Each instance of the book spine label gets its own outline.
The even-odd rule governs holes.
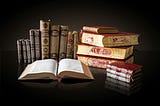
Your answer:
[[[67,47],[67,43],[68,31],[68,26],[61,26],[60,40],[60,47],[59,56],[59,60],[64,59],[62,58],[66,58]]]
[[[110,58],[119,59],[123,59],[127,58],[126,55],[127,54],[126,50],[127,48],[111,48],[99,47],[87,45],[83,45],[79,44],[78,47],[77,55],[78,54],[79,54],[91,56],[96,56]],[[129,48],[131,47],[127,47]],[[128,54],[127,56],[129,56]]]
[[[36,58],[36,56],[35,52],[36,54],[35,49],[35,33],[34,29],[30,29],[29,32],[30,38],[31,52],[31,61],[34,62]]]
[[[98,28],[92,27],[83,26],[83,30],[89,32],[98,33]]]
[[[27,50],[25,40],[24,38],[22,41],[23,54],[24,63],[27,63]]]
[[[42,59],[48,59],[49,57],[49,32],[48,31],[46,32],[41,32],[41,49]]]
[[[29,39],[25,39],[26,46],[27,58],[27,63],[31,63],[31,51],[30,40]]]
[[[74,40],[74,44],[73,48],[74,46],[73,51],[73,58],[76,59],[77,59],[77,55],[76,55],[78,48],[78,43],[80,43],[79,40],[79,35],[77,31],[73,31]]]
[[[37,60],[41,59],[41,44],[40,31],[38,28],[36,31],[35,29],[35,48],[36,60]]]
[[[23,54],[22,41],[20,38],[18,41],[17,39],[17,49],[18,61],[19,64],[23,63]]]
[[[115,79],[129,83],[131,82],[131,79],[122,77],[108,72],[107,73],[106,72],[107,76]]]
[[[50,21],[48,20],[49,21],[40,20],[40,31],[45,32],[50,30]]]
[[[60,31],[60,26],[58,25],[54,25],[51,27],[51,31],[50,42],[50,58],[57,60],[58,60],[59,49],[59,45]]]
[[[68,34],[67,47],[67,51],[66,58],[73,58],[73,51],[74,53],[73,49],[74,45],[74,41],[73,32],[71,31],[69,31]]]

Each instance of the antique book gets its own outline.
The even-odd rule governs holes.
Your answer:
[[[107,64],[109,64],[113,62],[119,61],[123,61],[133,63],[134,61],[134,56],[133,55],[129,57],[126,59],[120,60],[122,59],[114,59],[108,58],[104,58],[93,56],[78,55],[77,54],[78,60],[79,60],[88,66],[99,68],[107,69],[105,68],[107,68]]]
[[[71,31],[68,32],[67,45],[67,49],[66,58],[73,58],[74,50],[74,39],[73,32]]]
[[[27,59],[27,63],[31,63],[31,51],[30,40],[28,39],[23,40],[25,41],[26,47]]]
[[[139,77],[140,79],[139,75],[140,77],[142,73],[142,66],[137,64],[130,63],[122,61],[118,61],[120,62],[113,62],[109,64],[107,64],[106,73],[107,71],[107,76],[114,78],[118,80],[119,80],[130,83],[131,82],[132,82],[138,79]]]
[[[76,59],[77,59],[77,55],[75,54],[77,54],[78,44],[79,42],[80,44],[79,35],[78,31],[73,31],[74,44],[73,49],[73,58]]]
[[[36,59],[36,55],[35,52],[36,54],[35,45],[35,30],[34,29],[30,29],[29,32],[30,41],[31,49],[31,60],[33,63]]]
[[[24,62],[22,63],[27,63],[27,49],[25,39],[22,39],[22,44],[23,54],[23,58]]]
[[[34,29],[34,31],[35,37],[34,35],[35,39],[35,58],[36,60],[40,60],[41,58],[41,37],[40,30],[38,29]]]
[[[119,31],[117,28],[109,26],[83,26],[82,30],[87,32],[91,32],[100,34],[107,33],[118,33]]]
[[[18,63],[21,64],[22,64],[24,60],[23,59],[23,52],[22,43],[22,39],[18,39],[17,42],[17,51]]]
[[[42,20],[40,20],[40,25],[41,39],[41,56],[42,54],[41,59],[45,59],[49,58],[49,50],[50,52],[49,46],[50,42],[49,41],[50,36],[49,38],[50,32],[50,20],[46,21]]]
[[[63,59],[58,63],[56,60],[52,59],[45,59],[43,60],[38,60],[32,63],[33,64],[28,64],[24,71],[22,73],[19,77],[18,80],[26,80],[43,79],[49,79],[56,80],[68,78],[83,79],[94,79],[94,78],[88,66],[87,66],[78,60],[74,59]]]
[[[125,59],[133,54],[133,46],[117,47],[118,48],[105,47],[101,47],[88,45],[82,44],[78,44],[78,47],[77,54],[85,55],[90,56],[95,56],[108,58],[119,59]]]
[[[59,53],[59,60],[64,59],[62,58],[66,58],[67,48],[67,39],[68,35],[69,27],[64,25],[61,25],[60,28],[61,28],[60,35],[60,44],[59,48],[60,46],[59,50],[60,48]]]
[[[60,36],[60,26],[58,25],[53,25],[51,26],[51,30],[50,43],[50,58],[53,59],[58,60],[58,55],[59,57],[58,53],[59,55],[59,42],[60,38],[59,40]]]
[[[87,44],[98,46],[103,47],[111,47],[126,46],[133,45],[137,45],[139,44],[138,37],[139,39],[139,34],[125,32],[121,32],[114,34],[99,34],[88,32],[83,32],[85,31],[81,32],[81,42]]]

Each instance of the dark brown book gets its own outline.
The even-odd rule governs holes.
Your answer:
[[[67,45],[67,49],[66,58],[73,58],[73,57],[74,49],[73,51],[74,45],[74,40],[73,33],[74,32],[70,31],[68,33]]]
[[[17,42],[17,53],[18,59],[18,63],[21,64],[23,63],[23,52],[22,43],[22,39],[18,39]]]
[[[26,47],[27,59],[27,63],[31,63],[31,51],[30,40],[28,39],[23,40],[25,41]]]
[[[25,63],[27,63],[27,49],[25,39],[23,39],[22,42],[23,55],[24,64]]]
[[[35,51],[36,57],[35,55],[36,60],[42,59],[41,58],[41,39],[40,30],[38,29],[34,29],[35,33]]]
[[[30,29],[29,32],[30,39],[31,51],[31,60],[33,63],[36,59],[36,55],[35,52],[36,54],[35,49],[35,30],[34,29]]]
[[[79,36],[79,35],[78,31],[73,31],[74,44],[73,49],[73,58],[76,59],[77,59],[77,55],[76,55],[78,48],[78,43],[80,43]]]

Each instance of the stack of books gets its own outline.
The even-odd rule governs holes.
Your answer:
[[[134,59],[133,53],[134,51],[134,45],[138,45],[139,44],[138,40],[139,36],[139,34],[131,33],[127,32],[123,32],[119,31],[116,27],[98,26],[83,26],[82,31],[81,29],[80,35],[81,43],[78,44],[78,48],[77,53],[78,60],[82,61],[84,63],[89,66],[106,69],[107,68],[107,64],[109,64],[113,62],[123,61],[133,63]]]
[[[29,31],[29,36],[28,38],[18,39],[17,42],[17,48],[18,62],[19,64],[24,63],[29,64],[27,63],[31,63],[37,60],[50,59],[54,59],[58,61],[59,61],[64,58],[77,58],[76,54],[77,48],[76,44],[77,44],[79,40],[78,41],[79,32],[74,30],[70,30],[68,25],[56,25],[50,20],[40,20],[40,24],[39,28],[31,28]]]

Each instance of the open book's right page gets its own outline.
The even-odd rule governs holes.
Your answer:
[[[62,59],[59,63],[58,71],[58,75],[62,77],[69,77],[80,78],[89,79],[93,79],[93,77],[89,69],[89,68],[86,67],[82,65],[82,64],[79,60],[71,59]]]

